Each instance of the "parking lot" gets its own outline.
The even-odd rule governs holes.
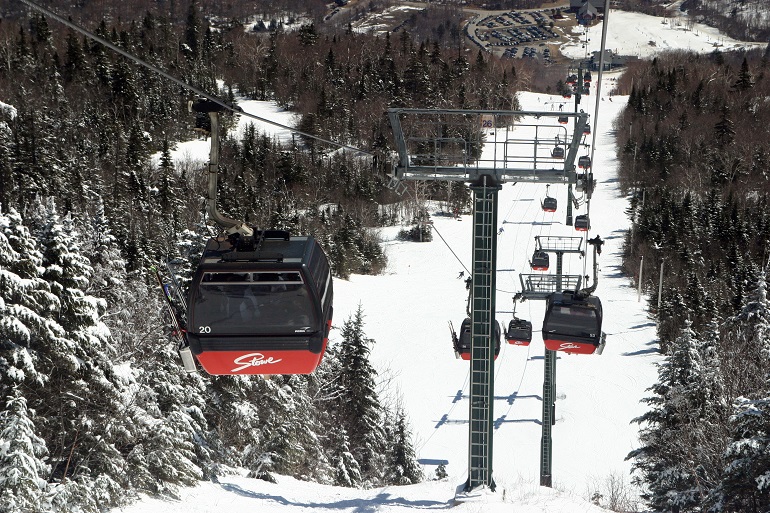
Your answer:
[[[548,43],[555,43],[560,39],[560,35],[555,29],[556,23],[564,20],[565,16],[556,9],[545,9],[540,11],[514,11],[492,14],[477,18],[468,25],[468,35],[480,46],[488,51],[508,57],[539,59],[546,63],[554,63]]]

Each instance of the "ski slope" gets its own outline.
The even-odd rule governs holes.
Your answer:
[[[469,362],[455,359],[448,328],[448,320],[457,327],[465,315],[467,291],[459,273],[470,267],[472,222],[469,214],[456,219],[435,211],[432,220],[435,231],[433,241],[422,243],[398,241],[399,226],[382,229],[380,235],[390,263],[382,275],[374,276],[354,275],[348,280],[335,280],[335,327],[340,327],[361,305],[365,315],[365,333],[375,341],[370,356],[382,379],[408,413],[419,459],[429,477],[440,462],[445,462],[449,477],[442,481],[365,491],[323,486],[279,476],[278,485],[232,475],[185,490],[178,504],[149,498],[120,511],[133,513],[158,511],[191,513],[228,510],[233,511],[398,511],[416,509],[456,509],[460,511],[504,511],[516,503],[518,511],[604,511],[586,501],[592,491],[603,488],[610,476],[627,480],[630,464],[623,459],[637,444],[637,426],[630,421],[645,411],[639,400],[658,375],[654,325],[645,314],[645,298],[639,300],[620,268],[621,246],[630,223],[623,213],[627,202],[618,189],[612,122],[627,100],[618,96],[602,101],[597,125],[593,128],[597,138],[593,167],[597,183],[591,203],[591,237],[599,234],[604,240],[596,294],[602,299],[607,345],[602,355],[559,355],[556,374],[556,424],[553,429],[553,489],[539,487],[539,474],[544,348],[539,331],[545,311],[542,300],[518,304],[517,316],[533,320],[533,341],[527,348],[504,344],[495,363],[494,440],[493,477],[497,486],[497,493],[480,493],[474,500],[456,505],[455,494],[467,479]],[[505,184],[499,194],[499,213],[497,298],[498,321],[505,327],[511,317],[512,295],[521,289],[518,272],[528,273],[536,235],[580,236],[573,228],[565,225],[566,185],[551,185],[550,195],[559,198],[559,209],[553,213],[542,212],[540,201],[546,194],[545,184]],[[560,96],[520,93],[523,111],[555,110],[564,101]],[[591,260],[564,255],[564,274],[591,274]],[[594,90],[580,107],[591,113],[597,97]],[[331,341],[340,341],[340,330],[332,330]],[[610,77],[605,75],[605,88],[611,87]],[[534,120],[524,118],[520,124],[532,124]],[[573,214],[585,213],[585,205]]]
[[[429,243],[401,242],[396,239],[397,229],[382,230],[390,266],[382,276],[352,276],[349,281],[335,281],[335,324],[340,325],[361,304],[365,314],[365,332],[376,341],[371,358],[382,374],[399,387],[415,433],[419,458],[426,462],[448,461],[447,470],[457,486],[467,478],[468,363],[454,358],[447,323],[451,320],[456,328],[465,316],[467,292],[459,273],[471,265],[472,222],[470,214],[459,219],[435,214],[432,219],[437,236]],[[625,104],[625,98],[615,96],[612,102],[603,101],[599,118],[594,165],[597,187],[591,202],[591,238],[597,234],[606,241],[601,257],[597,295],[603,300],[607,347],[602,355],[558,355],[556,378],[556,423],[553,433],[554,486],[579,495],[611,473],[628,475],[629,465],[622,460],[635,447],[637,427],[629,422],[644,411],[638,400],[657,377],[654,327],[620,269],[621,245],[629,223],[623,214],[626,204],[615,179],[615,148],[611,133],[613,120]],[[544,346],[539,332],[544,314],[544,301],[528,301],[517,306],[517,315],[533,321],[533,342],[527,348],[504,344],[495,363],[494,442],[494,478],[499,487],[521,482],[539,483],[539,459],[541,426]],[[546,193],[545,184],[505,184],[499,194],[498,222],[504,231],[498,235],[497,311],[512,311],[512,295],[521,289],[518,272],[532,273],[527,262],[535,249],[535,235],[580,236],[572,227],[565,225],[566,186],[551,186],[550,194],[560,200],[556,213],[543,212],[539,203]],[[546,110],[563,101],[560,96],[521,93],[522,110]],[[564,274],[590,275],[592,262],[574,255],[564,255]],[[512,315],[500,312],[497,319],[506,327]],[[535,122],[523,118],[522,124]]]

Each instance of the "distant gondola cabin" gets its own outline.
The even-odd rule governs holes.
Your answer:
[[[532,270],[541,271],[547,271],[549,268],[549,256],[547,252],[540,250],[536,250],[533,254],[532,259],[530,263]]]
[[[465,360],[471,360],[471,318],[466,318],[461,322],[460,333],[458,334],[453,334],[453,344],[456,357]],[[500,350],[501,331],[499,323],[495,321],[495,331],[494,335],[495,345],[495,350],[494,357],[497,358]]]
[[[555,212],[558,207],[558,201],[555,197],[546,196],[543,200],[541,206],[542,210],[546,212]]]
[[[579,215],[575,217],[574,223],[574,227],[576,231],[586,231],[590,230],[590,219],[588,215],[582,214],[584,215]]]
[[[290,237],[287,231],[261,232],[258,242],[219,237],[209,240],[191,284],[188,307],[188,338],[191,350],[205,371],[211,374],[308,374],[318,366],[326,347],[332,316],[332,279],[328,260],[317,241],[311,236]]]
[[[532,323],[527,320],[514,317],[510,322],[505,336],[506,340],[509,344],[520,346],[527,346],[530,344],[532,337]]]

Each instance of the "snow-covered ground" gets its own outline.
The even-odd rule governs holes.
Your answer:
[[[457,327],[465,315],[467,292],[458,272],[470,266],[472,224],[469,215],[461,221],[434,215],[434,228],[448,243],[435,236],[432,243],[406,243],[395,240],[395,230],[382,231],[390,263],[383,276],[352,276],[350,280],[335,282],[335,314],[339,324],[361,303],[365,311],[367,334],[377,341],[372,353],[373,361],[399,386],[416,435],[419,458],[428,462],[447,461],[452,485],[460,485],[467,476],[468,363],[453,358],[447,324],[450,319]],[[588,490],[612,475],[628,476],[629,466],[622,460],[635,445],[637,427],[628,423],[644,409],[637,401],[655,378],[654,324],[650,323],[627,280],[619,271],[621,246],[628,223],[623,214],[626,202],[617,189],[614,141],[610,134],[614,118],[626,100],[615,96],[612,102],[602,102],[594,167],[598,184],[591,206],[592,235],[600,234],[606,242],[602,256],[598,293],[604,304],[604,329],[609,337],[603,356],[560,355],[557,365],[556,412],[553,457],[555,487],[577,497],[587,497]],[[529,348],[504,345],[495,365],[495,403],[494,476],[499,487],[509,490],[539,484],[539,456],[542,412],[543,346],[538,332]],[[536,235],[578,236],[572,227],[564,226],[566,187],[551,187],[551,195],[557,196],[562,207],[555,213],[543,213],[539,203],[546,193],[544,184],[506,184],[500,193],[499,224],[504,230],[498,237],[497,311],[511,311],[513,294],[520,289],[519,272],[528,273]],[[523,110],[547,110],[549,102],[558,102],[561,98],[524,92],[520,97]],[[517,315],[531,320],[538,331],[544,315],[544,302],[530,301],[518,307]],[[583,258],[564,256],[565,274],[585,275]],[[499,314],[499,321],[507,325],[511,314]],[[436,468],[427,464],[428,473]]]
[[[643,14],[614,10],[610,10],[608,17],[607,40],[605,48],[619,55],[631,55],[643,58],[649,58],[665,50],[687,50],[700,53],[708,53],[718,48],[723,51],[759,46],[764,48],[764,44],[740,42],[721,34],[717,29],[697,23],[688,28],[686,15],[669,18],[654,17]],[[592,52],[597,52],[601,49],[602,29],[603,24],[599,23],[591,27],[574,27],[573,32],[578,41],[560,46],[561,53],[568,58],[579,59],[591,56]],[[584,48],[585,30],[588,30],[588,43]]]
[[[432,218],[438,236],[430,243],[409,243],[396,240],[397,227],[380,232],[390,263],[382,276],[352,276],[349,281],[335,280],[335,325],[340,326],[361,304],[365,314],[365,333],[376,341],[370,357],[382,377],[397,388],[412,424],[418,455],[428,476],[440,461],[447,461],[448,479],[410,486],[360,490],[323,486],[279,476],[277,485],[233,475],[182,490],[179,501],[147,499],[119,510],[128,513],[192,513],[221,511],[344,512],[454,509],[460,512],[580,512],[603,511],[585,500],[597,489],[603,492],[609,479],[628,480],[630,464],[623,459],[637,445],[637,426],[630,421],[646,409],[639,401],[658,376],[655,364],[662,359],[656,350],[654,325],[647,316],[645,298],[640,301],[620,267],[621,247],[629,222],[624,213],[627,202],[618,189],[613,122],[628,98],[606,96],[612,86],[610,74],[605,77],[597,124],[593,167],[598,184],[591,203],[591,237],[598,234],[606,241],[600,260],[600,276],[596,293],[603,301],[607,346],[602,355],[559,355],[556,376],[556,424],[553,430],[553,489],[538,486],[544,348],[538,331],[529,347],[504,346],[495,364],[494,439],[494,478],[498,487],[496,493],[479,493],[475,499],[456,504],[455,493],[467,478],[468,426],[468,362],[454,358],[446,321],[458,325],[464,316],[467,293],[459,272],[470,265],[472,223],[468,215],[459,220],[437,215]],[[546,185],[506,184],[500,193],[498,253],[497,309],[511,311],[511,296],[520,289],[518,272],[527,272],[535,235],[577,235],[572,228],[564,225],[566,187],[551,186],[550,193],[560,199],[557,213],[544,213],[540,207]],[[710,52],[711,44],[694,45],[693,32],[662,26],[660,18],[611,11],[609,47],[621,53],[635,53],[637,44],[652,52],[667,48],[686,48]],[[519,96],[523,110],[548,110],[564,100],[558,97],[524,92]],[[535,330],[540,330],[545,304],[531,300],[518,308],[517,315],[532,320]],[[180,144],[176,151],[206,161],[208,145],[197,142]],[[565,274],[587,274],[583,259],[565,256]],[[593,115],[597,95],[594,89],[581,107]],[[724,42],[718,35],[699,28],[700,36]],[[599,44],[601,26],[592,29],[591,44]],[[511,314],[501,313],[497,318],[506,325]],[[332,331],[332,339],[339,340],[339,331]],[[254,105],[265,116],[264,105]]]
[[[246,128],[250,124],[254,125],[258,133],[268,133],[282,143],[292,142],[292,132],[287,129],[281,128],[273,123],[285,126],[296,126],[297,114],[281,108],[273,102],[241,99],[238,103],[245,113],[250,114],[260,119],[243,115],[238,116],[238,123],[232,135],[237,138]],[[200,138],[195,140],[178,143],[171,149],[171,156],[175,163],[182,163],[191,169],[203,167],[209,158],[210,142],[208,138]],[[153,163],[157,166],[160,160],[160,154],[155,154],[152,159]]]
[[[385,33],[392,24],[393,19],[398,16],[403,16],[403,12],[416,11],[422,11],[424,7],[411,5],[396,5],[385,8],[379,13],[369,15],[364,20],[356,22],[352,30],[362,33]]]

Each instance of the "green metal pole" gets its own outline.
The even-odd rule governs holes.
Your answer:
[[[494,491],[495,485],[492,478],[493,440],[494,362],[497,340],[495,318],[496,236],[498,192],[502,187],[489,176],[484,176],[470,187],[474,195],[471,306],[471,357],[469,431],[469,464],[468,479],[465,486],[467,492],[484,484]]]
[[[555,401],[556,363],[557,359],[555,351],[546,349],[544,357],[544,374],[542,408],[542,424],[540,470],[540,486],[552,487],[552,427],[555,423]],[[558,250],[556,271],[557,281],[556,289],[559,293],[562,289],[563,259],[563,252]]]

